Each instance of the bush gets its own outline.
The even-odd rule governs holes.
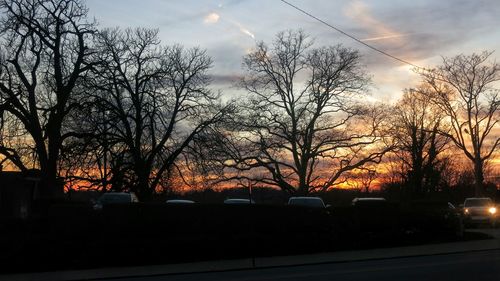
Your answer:
[[[261,205],[147,204],[142,203],[130,205],[105,205],[101,211],[94,211],[91,205],[75,204],[61,204],[53,206],[49,211],[48,221],[36,226],[9,227],[2,233],[5,252],[3,262],[10,265],[2,270],[53,270],[83,268],[188,262],[215,259],[243,258],[254,256],[269,256],[308,253],[421,243],[429,241],[437,236],[450,237],[452,221],[441,208],[417,207],[402,209],[395,205],[311,209],[302,207]]]

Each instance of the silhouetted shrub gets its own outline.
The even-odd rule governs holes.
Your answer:
[[[392,204],[356,207],[350,206],[321,209],[314,209],[292,206],[255,205],[191,204],[179,205],[159,203],[155,204],[142,203],[129,205],[105,205],[101,211],[94,210],[91,205],[77,204],[62,204],[51,206],[47,220],[38,224],[25,221],[23,225],[16,224],[3,228],[3,257],[0,261],[10,265],[1,271],[51,270],[187,262],[216,259],[243,258],[254,256],[269,256],[406,245],[452,238],[453,221],[445,209],[423,204],[402,209]]]

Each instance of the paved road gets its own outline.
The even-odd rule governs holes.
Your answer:
[[[162,276],[112,279],[123,281],[158,281],[162,280],[183,281],[219,280],[224,281],[249,281],[280,280],[286,281],[299,280],[315,281],[332,280],[338,281],[345,280],[399,280],[411,281],[416,280],[437,280],[441,281],[448,280],[458,281],[462,280],[466,281],[481,280],[489,281],[500,280],[500,249],[465,253],[405,258],[378,260],[355,262],[273,268],[264,269],[209,273],[187,274]]]

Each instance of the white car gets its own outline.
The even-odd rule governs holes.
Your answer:
[[[248,199],[232,198],[233,199],[228,199],[224,200],[224,204],[254,204],[256,203],[252,200]]]
[[[290,197],[287,205],[300,206],[315,208],[324,208],[326,207],[323,201],[320,197]]]
[[[196,201],[181,199],[170,199],[165,202],[168,204],[194,204],[195,202]]]
[[[93,207],[96,210],[102,210],[102,209],[104,205],[117,204],[125,204],[138,203],[139,201],[135,193],[131,192],[109,192],[102,194],[96,202]]]
[[[375,206],[382,205],[386,202],[387,202],[385,198],[381,197],[367,197],[363,198],[354,198],[351,203],[354,206]]]
[[[497,210],[493,201],[489,198],[467,198],[464,203],[463,208],[464,219],[466,223],[490,223],[493,227],[496,223],[497,215]]]

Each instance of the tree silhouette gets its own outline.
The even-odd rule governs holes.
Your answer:
[[[316,48],[312,48],[312,42],[303,31],[288,31],[279,33],[271,46],[261,42],[257,44],[256,49],[244,58],[244,67],[247,73],[240,86],[250,94],[240,108],[240,115],[236,116],[233,125],[238,134],[232,134],[231,143],[225,150],[231,156],[225,165],[241,172],[230,175],[230,178],[248,178],[292,193],[307,194],[313,191],[326,190],[342,180],[341,176],[346,172],[363,166],[368,163],[379,162],[381,158],[389,149],[383,142],[381,131],[382,125],[387,119],[384,111],[376,107],[362,106],[360,101],[368,83],[368,79],[361,66],[358,52],[340,45]]]
[[[67,138],[71,137],[72,133],[65,130],[65,123],[69,114],[80,106],[81,93],[78,88],[81,79],[94,65],[89,59],[93,51],[91,47],[91,39],[95,32],[95,25],[87,20],[87,10],[81,0],[1,0],[0,7],[3,14],[1,24],[0,87],[0,111],[3,123],[15,131],[15,134],[2,134],[2,142],[0,146],[0,153],[14,165],[23,170],[30,168],[40,168],[43,178],[43,196],[49,198],[62,192],[62,186],[58,179],[59,171],[58,166],[62,149]],[[26,150],[31,150],[30,157],[26,158]],[[13,143],[20,144],[12,148]]]
[[[495,155],[500,144],[500,137],[495,134],[495,130],[498,130],[500,117],[500,97],[498,91],[494,86],[500,79],[500,64],[488,60],[492,52],[484,52],[480,54],[473,54],[469,56],[461,55],[449,58],[443,58],[443,64],[434,69],[422,71],[420,73],[425,82],[432,87],[432,93],[428,93],[432,99],[446,115],[446,121],[451,125],[451,132],[440,132],[450,138],[453,142],[474,165],[475,193],[479,197],[484,191],[484,163]]]
[[[363,167],[358,169],[352,170],[349,174],[348,179],[346,183],[351,187],[358,190],[363,191],[366,193],[370,193],[370,188],[373,182],[377,177],[377,173],[376,169],[373,168],[375,167]]]
[[[221,121],[231,110],[231,105],[224,106],[220,102],[218,93],[214,93],[208,89],[210,79],[207,73],[213,62],[200,48],[186,49],[179,45],[169,46],[162,46],[156,30],[140,28],[123,30],[108,29],[101,32],[97,43],[102,63],[95,67],[92,89],[96,92],[94,104],[99,105],[93,113],[96,117],[87,120],[104,120],[105,123],[88,124],[88,127],[101,132],[95,141],[103,148],[107,146],[106,152],[102,151],[95,159],[103,162],[106,155],[112,163],[114,174],[107,175],[117,188],[125,188],[117,183],[127,183],[130,190],[135,191],[144,199],[150,198],[158,186],[173,168],[179,156],[198,135],[216,123]]]
[[[407,183],[411,189],[411,193],[418,196],[430,191],[434,191],[440,182],[440,155],[446,149],[450,139],[439,133],[447,131],[446,126],[443,121],[444,115],[441,110],[434,105],[425,93],[427,90],[425,84],[419,88],[405,90],[404,95],[394,108],[393,122],[394,126],[394,134],[398,148],[396,153],[402,161]]]

